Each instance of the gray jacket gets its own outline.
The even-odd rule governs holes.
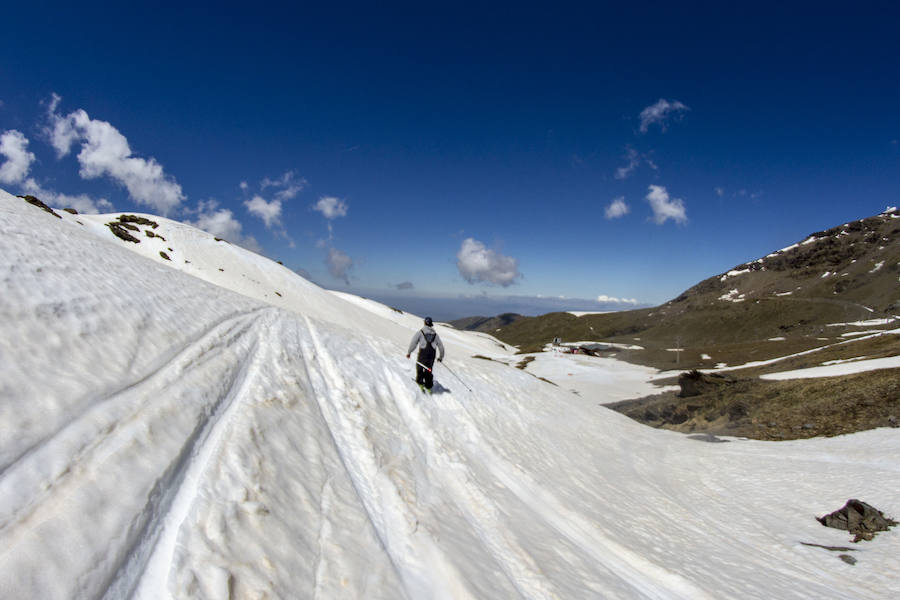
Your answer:
[[[416,348],[423,349],[426,347],[427,343],[424,334],[435,334],[434,340],[432,344],[438,351],[437,355],[438,360],[442,360],[444,355],[444,348],[440,338],[432,327],[424,326],[413,337],[408,349],[408,354],[411,354]]]

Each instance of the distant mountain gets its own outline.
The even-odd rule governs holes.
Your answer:
[[[576,317],[567,313],[552,313],[538,317],[523,317],[490,333],[524,351],[535,351],[558,336],[565,341],[604,340],[642,346],[643,350],[627,351],[622,358],[663,368],[707,367],[771,358],[823,345],[859,331],[860,323],[879,326],[900,322],[895,315],[900,313],[900,211],[891,207],[882,214],[811,234],[798,243],[704,280],[666,304],[655,308]]]
[[[492,333],[499,328],[505,327],[526,317],[516,313],[506,313],[493,317],[474,316],[455,320],[450,322],[457,330],[477,331],[487,333]]]

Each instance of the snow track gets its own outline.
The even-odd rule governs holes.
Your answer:
[[[454,572],[448,560],[428,536],[416,535],[418,522],[413,509],[403,497],[403,484],[391,478],[388,470],[382,469],[373,440],[366,435],[368,425],[362,413],[361,399],[355,389],[347,384],[340,367],[324,344],[311,320],[305,319],[310,336],[310,345],[304,347],[307,358],[307,374],[317,395],[318,402],[344,466],[350,474],[360,500],[364,505],[382,544],[410,596],[416,598],[437,593],[435,597],[460,598],[470,597],[458,574]]]
[[[204,464],[196,459],[206,452],[213,431],[246,378],[246,357],[254,352],[257,345],[255,324],[262,311],[228,317],[212,326],[136,380],[96,402],[7,467],[0,478],[0,537],[8,550],[54,521],[60,509],[82,509],[93,501],[94,486],[116,488],[116,480],[130,480],[145,467],[133,452],[135,445],[144,445],[157,456],[150,469],[142,473],[145,485],[124,488],[118,500],[135,507],[127,522],[103,522],[107,526],[88,530],[53,527],[52,534],[60,550],[84,544],[82,536],[113,539],[108,557],[72,554],[65,557],[66,564],[84,561],[84,591],[108,588],[114,598],[128,596],[149,555],[163,531],[171,528],[176,497],[186,496],[180,491],[188,474]],[[171,431],[171,417],[177,413],[182,426],[179,431]],[[15,561],[27,558],[9,553],[2,558]],[[227,377],[209,378],[209,368]],[[190,384],[186,387],[174,386],[176,382]]]
[[[532,513],[535,519],[543,520],[554,530],[577,546],[595,561],[596,565],[607,570],[610,576],[621,578],[626,586],[634,588],[634,593],[649,598],[710,598],[707,593],[683,577],[656,565],[637,555],[601,532],[595,523],[568,508],[552,493],[517,466],[500,457],[489,442],[484,440],[475,424],[469,419],[459,419],[460,425],[467,434],[459,437],[466,442],[469,455],[481,456],[491,475],[508,488]],[[455,415],[466,415],[465,410],[450,396],[447,400]],[[607,589],[607,593],[621,592],[621,589]]]
[[[479,547],[480,561],[490,560],[504,576],[505,583],[493,583],[503,594],[535,599],[556,598],[562,593],[546,575],[542,567],[505,520],[506,509],[491,495],[498,482],[508,489],[524,511],[570,541],[595,568],[607,571],[604,580],[621,582],[603,587],[606,594],[660,598],[709,598],[702,589],[681,576],[645,560],[601,532],[595,524],[571,509],[521,469],[498,455],[451,392],[424,398],[395,370],[386,366],[375,374],[382,384],[379,405],[392,404],[397,411],[396,436],[409,441],[413,454],[428,465],[426,481],[415,481],[416,474],[397,475],[402,458],[388,457],[388,464],[380,467],[378,442],[365,435],[371,423],[367,408],[373,399],[361,396],[352,377],[343,373],[358,373],[366,368],[351,357],[343,358],[329,351],[312,322],[306,319],[312,342],[306,350],[308,375],[346,469],[351,473],[355,488],[411,597],[429,596],[452,590],[448,597],[472,597],[455,562],[458,558],[444,555],[436,543],[440,526],[426,502],[410,503],[407,488],[428,487],[444,499],[450,499]],[[421,558],[410,563],[410,556]]]

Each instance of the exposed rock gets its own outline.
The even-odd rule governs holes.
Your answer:
[[[679,376],[678,383],[681,388],[679,396],[684,397],[696,396],[716,390],[725,385],[733,384],[735,380],[729,376],[716,373],[702,373],[696,370],[683,373]]]
[[[68,214],[76,215],[78,214],[77,210],[74,208],[68,207],[63,209],[64,211],[70,213]]]
[[[155,229],[158,227],[158,223],[147,218],[134,215],[123,214],[118,217],[119,222],[123,223],[133,223],[135,224],[149,226]]]
[[[18,196],[27,202],[49,213],[58,218],[62,219],[62,217],[54,211],[47,205],[41,201],[37,198],[31,195],[27,195],[23,196]]]
[[[106,224],[110,229],[115,236],[125,241],[136,243],[140,243],[140,240],[133,236],[118,222],[114,221]]]
[[[846,530],[855,535],[854,542],[862,540],[872,540],[875,534],[880,531],[886,531],[891,527],[897,525],[897,521],[885,516],[882,512],[862,501],[855,499],[850,499],[841,509],[817,519],[823,525],[839,529]]]
[[[165,252],[161,251],[159,253],[162,258],[166,260],[171,260],[167,254]]]

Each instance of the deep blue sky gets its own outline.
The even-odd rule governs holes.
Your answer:
[[[612,3],[522,3],[406,4],[338,3],[328,7],[259,3],[194,7],[115,7],[33,2],[4,8],[0,52],[0,135],[15,130],[27,141],[28,172],[7,167],[4,190],[75,196],[101,210],[162,212],[145,188],[155,183],[180,186],[167,214],[229,235],[326,285],[448,317],[483,312],[630,307],[634,304],[595,302],[599,295],[656,305],[698,281],[801,239],[808,233],[874,214],[900,202],[900,11],[895,3],[745,3],[644,3],[627,9]],[[131,155],[99,150],[101,169],[90,178],[80,157],[93,132],[113,129],[126,138]],[[49,128],[58,122],[71,128],[70,152],[60,157]],[[647,195],[666,199],[672,217],[659,224]],[[606,209],[619,197],[629,212],[609,219]],[[339,210],[328,215],[312,208],[325,196]],[[452,309],[458,295],[494,298],[490,303],[469,300]],[[270,221],[247,209],[255,195]],[[124,187],[144,174],[142,193]],[[151,159],[163,174],[146,179]],[[642,110],[670,107],[642,121]]]

